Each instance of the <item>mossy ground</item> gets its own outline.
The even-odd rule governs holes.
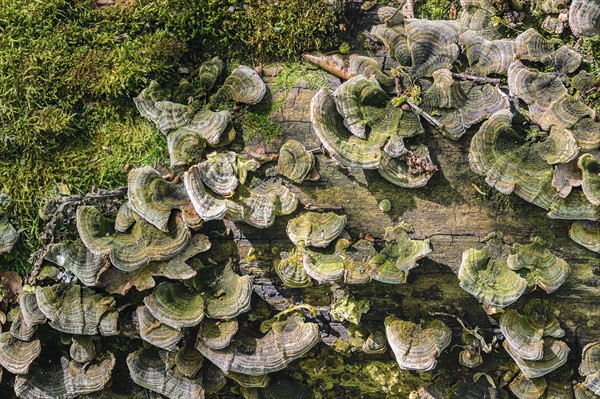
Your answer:
[[[124,184],[129,169],[141,165],[166,162],[165,142],[158,130],[139,117],[131,99],[153,79],[162,84],[177,82],[178,67],[194,68],[210,56],[218,55],[227,60],[252,64],[298,57],[303,50],[334,48],[342,42],[339,24],[344,20],[340,9],[335,9],[322,2],[291,0],[286,2],[217,0],[115,0],[113,4],[101,6],[94,0],[50,0],[44,1],[0,0],[0,161],[0,192],[10,196],[10,202],[2,209],[21,232],[22,238],[17,257],[5,257],[3,267],[26,271],[25,257],[39,245],[36,238],[41,225],[39,210],[61,183],[71,194],[82,194],[96,187],[110,189]],[[252,111],[246,115],[246,125],[264,133],[266,138],[280,133],[267,123],[266,112]]]

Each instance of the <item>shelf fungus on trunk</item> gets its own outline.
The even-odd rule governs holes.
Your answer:
[[[584,194],[590,203],[596,206],[600,206],[600,154],[594,155],[591,153],[587,153],[580,156],[577,164],[582,172],[582,189]]]
[[[291,315],[282,321],[278,320],[273,322],[269,331],[261,338],[254,338],[250,337],[238,338],[225,349],[215,350],[208,347],[200,340],[197,344],[197,348],[204,356],[221,369],[224,373],[233,372],[254,376],[258,376],[281,370],[294,360],[303,356],[316,344],[320,341],[319,329],[316,323],[307,323],[299,316]]]
[[[168,233],[162,232],[142,219],[138,217],[129,234],[115,231],[114,222],[106,218],[95,208],[91,206],[80,206],[77,210],[77,229],[84,245],[94,254],[100,256],[108,255],[113,265],[123,271],[130,272],[140,268],[152,261],[163,261],[173,257],[185,249],[190,237],[190,233],[180,214],[172,214],[168,224]]]
[[[292,253],[289,253],[284,251],[280,252],[281,260],[274,263],[274,269],[277,274],[285,286],[289,288],[304,288],[312,285],[312,280],[304,268],[303,259],[303,251],[299,248],[295,248]]]
[[[542,398],[547,388],[547,381],[543,378],[527,378],[524,374],[520,373],[517,377],[513,379],[509,385],[510,391],[519,399],[537,399]]]
[[[92,336],[88,336],[74,335],[72,338],[72,342],[69,351],[70,358],[78,363],[83,364],[93,361],[97,355],[95,345]]]
[[[600,396],[600,343],[594,342],[586,345],[583,349],[582,356],[582,360],[579,369],[579,373],[586,378],[585,379],[582,384],[584,386],[595,394]]]
[[[322,213],[312,212],[305,212],[299,216],[290,220],[287,226],[286,231],[290,239],[294,244],[298,245],[302,243],[307,246],[325,248],[342,232],[347,222],[347,217],[344,215],[338,215],[333,212]]]
[[[516,48],[516,55],[518,59],[536,62],[540,62],[559,71],[566,73],[571,73],[578,69],[582,60],[581,54],[565,45],[555,50],[553,45],[536,30],[533,27],[520,34],[515,40]]]
[[[201,325],[198,333],[197,340],[202,342],[204,346],[211,349],[218,350],[226,348],[231,342],[238,330],[238,323],[237,319],[225,320],[217,320],[205,319]]]
[[[575,396],[575,399],[599,399],[600,395],[597,395],[583,384],[584,383],[576,384],[573,388],[573,392]]]
[[[502,343],[507,352],[513,359],[525,377],[530,378],[539,378],[557,369],[561,366],[566,363],[568,354],[570,350],[567,344],[555,338],[549,337],[543,338],[543,355],[541,359],[537,360],[528,360],[521,358],[517,352],[513,348],[507,340]]]
[[[19,375],[28,373],[30,366],[33,362],[41,353],[41,344],[39,339],[32,339],[28,341],[17,339],[8,331],[0,334],[0,364],[11,373]]]
[[[203,399],[205,395],[202,374],[196,376],[191,378],[184,375],[175,367],[171,368],[167,361],[167,352],[151,348],[152,349],[143,349],[130,353],[127,358],[127,364],[131,378],[135,383],[143,387],[172,399],[185,398],[194,398]]]
[[[83,365],[73,360],[69,361],[66,357],[61,357],[58,364],[36,364],[29,374],[15,377],[15,392],[19,398],[32,399],[48,398],[57,399],[70,399],[103,390],[110,383],[116,360],[113,354],[109,352],[99,357],[96,361]]]
[[[71,272],[80,281],[87,286],[98,286],[100,282],[100,275],[110,267],[110,263],[106,257],[95,255],[88,250],[80,240],[70,242],[51,245],[45,259]]]
[[[437,359],[441,352],[450,344],[452,337],[452,333],[446,324],[439,320],[433,320],[422,325],[420,325],[407,321],[401,320],[393,316],[388,316],[385,320],[385,329],[388,342],[395,356],[400,368],[404,370],[418,370],[429,371],[434,369],[437,364]]]
[[[174,184],[164,179],[159,172],[150,166],[145,166],[138,168],[132,169],[128,176],[128,189],[129,207],[143,219],[161,231],[168,233],[168,226],[170,217],[173,210],[181,208],[190,203],[190,201],[183,184]]]
[[[594,252],[600,253],[600,223],[595,223],[584,221],[575,221],[572,225],[569,231],[569,237],[578,244]]]
[[[459,39],[469,62],[470,67],[469,72],[477,76],[487,76],[491,74],[506,74],[508,69],[514,58],[516,49],[515,41],[509,39],[489,40],[484,37],[479,35],[472,30],[467,30],[461,34]]]
[[[600,35],[600,2],[597,0],[573,0],[569,9],[569,23],[572,33],[577,36],[592,37]]]
[[[527,281],[507,266],[507,255],[500,237],[493,237],[481,250],[471,248],[463,253],[462,260],[458,273],[460,287],[474,296],[485,305],[494,308],[503,308],[515,302],[527,290]]]
[[[62,283],[44,287],[40,286],[36,287],[36,298],[39,309],[47,318],[50,326],[59,331],[70,334],[85,335],[95,335],[100,334],[104,336],[117,335],[117,312],[115,308],[115,299],[111,296],[95,293],[91,289],[77,285]]]
[[[406,283],[410,270],[417,266],[417,260],[422,259],[432,252],[429,239],[421,240],[412,240],[407,233],[412,232],[412,227],[405,223],[401,222],[395,226],[386,228],[384,235],[385,244],[384,248],[371,258],[368,262],[369,266],[369,275],[375,280],[392,284],[401,284]]]
[[[142,305],[136,309],[135,316],[139,333],[141,339],[156,347],[170,351],[175,349],[178,343],[183,336],[183,330],[174,328],[162,323],[153,316],[146,306]]]
[[[525,306],[525,316],[512,309],[504,312],[500,318],[500,329],[513,353],[522,359],[535,361],[543,359],[544,354],[544,337],[562,338],[566,332],[560,326],[557,318],[559,311],[548,302],[535,299]]]
[[[191,278],[195,276],[196,272],[191,266],[187,264],[187,261],[199,253],[207,251],[212,245],[205,234],[195,234],[191,238],[188,244],[183,251],[166,261],[150,262],[149,264],[131,272],[126,272],[115,267],[110,267],[106,272],[101,275],[100,284],[108,293],[124,295],[134,286],[139,291],[143,291],[154,287],[156,283],[153,277],[163,277],[173,280],[183,280]]]
[[[175,329],[179,330],[186,327],[192,327],[198,325],[202,320],[204,316],[204,301],[201,293],[188,288],[182,282],[163,282],[154,289],[152,293],[144,298],[144,303],[151,314],[162,323]]]
[[[314,155],[310,152],[299,142],[295,140],[287,140],[280,149],[276,169],[278,173],[295,183],[301,183],[308,178],[315,165]]]
[[[558,289],[566,279],[570,272],[570,268],[566,261],[553,254],[542,242],[539,238],[534,238],[532,243],[524,245],[518,244],[514,244],[511,249],[511,253],[507,259],[507,266],[511,269],[517,271],[525,272],[523,276],[531,284],[537,285],[546,292],[551,293]]]
[[[234,152],[230,151],[221,153],[215,152],[207,154],[207,159],[197,165],[199,175],[204,185],[208,187],[214,192],[224,197],[232,197],[239,184],[244,184],[247,176],[247,172],[256,170],[259,166],[258,162],[254,160],[247,160]]]
[[[185,376],[191,378],[195,377],[201,369],[204,363],[204,357],[195,347],[193,340],[189,340],[176,353],[174,362],[178,371]]]
[[[455,81],[449,69],[439,69],[433,73],[434,83],[424,92],[421,107],[432,115],[441,115],[436,119],[444,127],[441,131],[444,136],[454,140],[459,138],[473,125],[487,119],[496,112],[510,107],[508,97],[497,87],[490,84],[478,84],[472,81]]]
[[[10,252],[18,240],[19,235],[16,230],[4,215],[0,215],[0,254]]]
[[[47,318],[44,314],[39,308],[36,297],[36,294],[31,292],[23,291],[19,296],[19,307],[22,317],[23,321],[28,325],[33,326],[46,323]]]
[[[226,78],[222,86],[215,95],[222,101],[228,101],[232,100],[236,102],[240,102],[246,104],[254,105],[260,102],[264,97],[266,93],[266,85],[258,74],[254,69],[244,65],[240,65]]]
[[[205,315],[210,318],[215,319],[228,320],[233,319],[239,315],[250,310],[252,290],[252,276],[241,276],[235,273],[233,269],[233,263],[230,259],[225,266],[222,272],[215,281],[211,291],[204,296],[205,306]]]

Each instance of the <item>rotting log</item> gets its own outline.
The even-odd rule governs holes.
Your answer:
[[[387,182],[376,171],[343,169],[324,154],[315,154],[321,177],[319,181],[290,186],[303,205],[335,209],[348,216],[347,230],[353,239],[367,233],[374,237],[381,237],[385,229],[401,219],[414,226],[414,238],[430,238],[433,252],[411,272],[407,284],[395,286],[376,282],[343,287],[357,298],[371,301],[370,311],[363,316],[361,324],[382,331],[384,318],[390,314],[416,321],[433,318],[432,313],[445,313],[459,317],[471,327],[480,327],[488,342],[498,333],[497,318],[489,317],[478,302],[459,287],[457,273],[463,252],[470,248],[480,248],[485,237],[491,232],[503,232],[506,244],[526,243],[534,232],[555,236],[551,249],[571,264],[571,274],[561,288],[549,295],[539,290],[524,295],[512,308],[518,309],[535,297],[549,300],[562,311],[559,319],[566,332],[565,340],[571,349],[568,366],[576,379],[582,349],[587,343],[600,340],[600,330],[596,325],[600,310],[600,257],[569,240],[568,231],[571,222],[548,219],[545,211],[514,196],[509,196],[511,204],[502,208],[490,198],[483,198],[475,187],[487,188],[485,182],[469,169],[468,152],[474,128],[458,141],[448,140],[430,128],[422,139],[428,144],[432,157],[439,170],[423,189],[404,189]],[[408,397],[408,392],[441,372],[462,369],[457,360],[460,349],[444,350],[437,369],[432,372],[416,374],[399,370],[389,349],[384,355],[367,355],[359,352],[343,355],[322,345],[305,359],[292,363],[289,373],[299,372],[308,383],[317,384],[323,398],[355,398]],[[283,288],[271,265],[280,258],[274,253],[293,248],[285,233],[288,217],[280,217],[273,228],[263,231],[244,225],[231,226],[237,247],[218,236],[212,237],[222,258],[233,255],[240,258],[242,272],[255,276],[255,293],[276,309],[283,310],[289,305],[303,302],[317,307],[325,344],[332,345],[336,338],[349,339],[346,326],[331,319],[329,312],[332,295],[329,283],[302,289]],[[285,93],[273,93],[273,100],[282,102],[282,106],[271,114],[271,119],[281,127],[285,135],[266,144],[256,137],[245,144],[248,149],[261,148],[276,153],[286,139],[296,139],[309,148],[317,148],[321,145],[308,120],[310,101],[315,92],[302,83]],[[484,366],[474,370],[500,375],[499,368],[512,362],[503,349],[498,348],[490,354],[483,354]],[[454,332],[453,345],[460,345],[461,328],[456,319],[449,317],[444,319]],[[382,199],[389,199],[393,207],[385,214],[377,206]],[[328,362],[332,365],[316,371],[310,367],[319,362]],[[255,255],[250,263],[246,256],[252,248]],[[331,76],[330,82],[334,87],[340,80]],[[274,78],[266,75],[267,83]]]

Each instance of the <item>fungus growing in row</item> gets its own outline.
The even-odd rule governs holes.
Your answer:
[[[508,310],[500,317],[500,328],[505,338],[513,353],[525,360],[539,360],[543,358],[544,354],[544,337],[562,338],[566,332],[560,326],[557,319],[560,311],[548,302],[536,299],[527,304],[524,310],[525,314],[524,316],[513,310]]]
[[[197,343],[197,348],[204,356],[221,369],[224,373],[235,372],[254,376],[258,376],[284,369],[292,361],[305,355],[320,339],[318,327],[316,323],[307,323],[299,316],[292,315],[281,321],[274,321],[265,336],[261,338],[254,338],[248,337],[238,340],[233,344],[219,351],[205,346],[201,339]]]
[[[401,369],[406,370],[419,370],[428,371],[434,369],[437,364],[437,358],[444,349],[450,344],[452,336],[451,330],[441,320],[434,320],[427,323],[422,326],[408,321],[404,321],[392,316],[388,316],[385,320],[385,329],[387,338],[389,345],[392,350]]]
[[[188,340],[185,345],[178,350],[175,356],[175,365],[178,371],[185,376],[192,378],[196,376],[204,364],[204,358],[200,352],[196,350],[192,340]]]
[[[60,399],[68,399],[100,391],[109,385],[116,360],[113,354],[109,352],[92,363],[81,364],[73,360],[69,361],[66,357],[61,357],[59,362],[54,364],[36,364],[30,373],[16,377],[14,387],[16,395],[20,398],[31,399],[47,398]]]
[[[472,30],[467,30],[460,35],[460,43],[464,48],[470,67],[469,72],[478,76],[486,76],[492,74],[506,74],[508,69],[514,58],[516,49],[515,41],[508,39],[490,40],[478,35]]]
[[[527,289],[527,281],[507,266],[507,255],[500,238],[492,237],[483,249],[470,249],[463,253],[462,260],[458,273],[459,285],[466,291],[488,306],[502,308],[514,303]]]
[[[174,328],[162,323],[153,316],[146,306],[142,305],[136,309],[136,314],[139,333],[141,339],[156,347],[170,351],[175,349],[183,336],[183,330]]]
[[[540,62],[557,70],[566,73],[571,73],[578,69],[582,60],[582,55],[566,46],[562,46],[555,50],[549,41],[534,29],[531,28],[520,34],[515,40],[516,48],[516,56],[521,60]]]
[[[72,343],[69,349],[70,358],[78,363],[82,364],[90,362],[95,359],[97,355],[94,342],[91,336],[82,336],[76,335],[72,337]]]
[[[19,236],[16,230],[3,214],[0,218],[0,254],[10,252],[14,246],[17,242]]]
[[[599,156],[595,156],[590,153],[587,153],[580,156],[577,164],[582,172],[582,188],[583,192],[590,203],[596,206],[600,206],[600,165]]]
[[[45,259],[71,272],[86,286],[96,286],[100,284],[100,275],[110,267],[110,262],[105,257],[95,255],[89,251],[81,241],[78,240],[73,242],[54,244],[50,247]]]
[[[301,183],[308,177],[315,165],[314,155],[310,152],[306,150],[302,144],[295,140],[287,140],[280,149],[277,164],[277,172],[295,183]]]
[[[206,235],[202,234],[195,234],[191,238],[188,244],[183,251],[166,261],[156,262],[152,262],[132,272],[125,272],[115,267],[111,267],[101,275],[100,281],[100,285],[106,289],[108,293],[125,295],[131,288],[136,287],[137,291],[142,291],[155,287],[155,282],[154,277],[164,277],[173,280],[183,280],[188,279],[196,275],[196,271],[186,262],[199,253],[207,251],[212,246]]]
[[[325,248],[341,233],[346,225],[347,219],[346,215],[338,215],[332,212],[323,213],[311,212],[306,212],[289,221],[286,229],[288,236],[293,243],[297,245],[301,243],[308,246]]]
[[[91,289],[73,284],[56,284],[44,287],[40,286],[36,287],[36,300],[40,311],[47,317],[49,325],[56,330],[70,334],[85,335],[95,335],[100,334],[107,336],[117,334],[117,312],[115,308],[115,301],[113,297],[95,293]]]
[[[183,251],[189,241],[190,235],[188,228],[186,227],[180,214],[171,215],[168,225],[168,233],[162,232],[140,218],[136,218],[136,222],[128,234],[115,231],[114,222],[106,218],[95,208],[91,206],[79,206],[77,210],[77,228],[80,238],[89,251],[98,256],[104,256],[108,255],[113,265],[121,270],[130,272],[138,269],[152,261],[161,261],[169,259]]]
[[[203,399],[205,394],[202,378],[202,374],[191,378],[184,375],[176,368],[171,368],[167,362],[167,352],[152,348],[150,349],[143,349],[130,353],[127,358],[127,365],[129,369],[131,378],[135,383],[143,387],[172,399],[179,398],[194,398]]]

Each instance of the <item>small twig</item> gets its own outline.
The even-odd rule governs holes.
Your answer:
[[[420,116],[422,117],[441,131],[445,130],[445,129],[444,125],[440,124],[436,119],[419,107],[415,104],[409,99],[406,99],[406,103]]]
[[[488,83],[490,84],[497,85],[501,84],[501,79],[497,78],[482,77],[478,76],[471,75],[464,73],[452,73],[452,77],[455,78],[465,80],[469,80],[481,83]]]
[[[57,229],[68,217],[69,209],[86,203],[93,200],[105,200],[123,197],[127,194],[127,185],[114,190],[100,190],[94,193],[89,193],[83,196],[77,195],[62,197],[59,202],[55,205],[55,210],[50,213],[50,219],[43,228],[40,237],[44,247],[30,255],[29,261],[33,266],[32,271],[29,278],[29,282],[33,284],[45,257],[48,253],[51,245],[54,244],[57,234]]]

